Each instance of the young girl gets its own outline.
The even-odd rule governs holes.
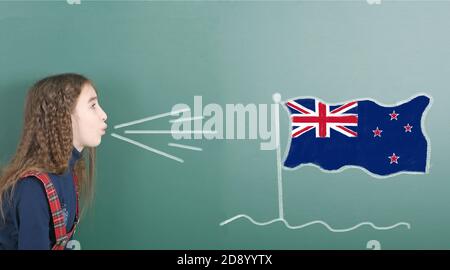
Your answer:
[[[97,94],[92,82],[83,76],[76,74],[61,74],[45,78],[35,83],[29,91],[26,99],[24,115],[24,125],[21,138],[15,154],[8,165],[2,169],[0,176],[0,249],[65,249],[67,242],[71,239],[79,220],[78,210],[79,194],[83,202],[89,203],[93,197],[94,183],[95,147],[99,145],[107,127],[106,122],[107,116],[98,103]],[[86,154],[88,161],[88,171],[87,173],[85,158]]]

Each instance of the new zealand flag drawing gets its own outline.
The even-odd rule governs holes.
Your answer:
[[[314,164],[325,170],[337,170],[348,165],[363,168],[376,175],[385,176],[400,172],[427,172],[428,146],[428,141],[424,134],[422,118],[425,110],[430,102],[430,97],[421,95],[396,106],[382,106],[371,100],[356,100],[338,105],[329,105],[316,98],[301,98],[287,101],[285,104],[290,113],[292,129],[290,147],[284,163],[285,167],[294,168],[304,164]]]

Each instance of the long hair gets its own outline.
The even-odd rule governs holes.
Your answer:
[[[33,170],[47,173],[62,174],[68,169],[73,147],[73,135],[71,117],[84,84],[91,84],[95,88],[90,80],[79,74],[68,73],[47,77],[35,83],[29,90],[26,97],[24,112],[24,118],[22,134],[15,153],[8,165],[1,169],[0,176],[0,218],[5,219],[3,206],[5,202],[12,203],[15,185],[26,171]],[[82,157],[73,166],[78,179],[81,205],[83,210],[92,202],[94,194],[95,152],[95,147],[85,147]]]

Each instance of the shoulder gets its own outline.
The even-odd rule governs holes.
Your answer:
[[[26,219],[36,219],[32,222],[36,222],[44,220],[44,222],[49,219],[50,213],[50,208],[46,192],[43,184],[37,177],[33,176],[28,176],[17,181],[16,187],[14,193],[13,202],[13,206],[16,210],[16,214],[21,220]]]
[[[40,189],[44,190],[44,186],[40,179],[34,176],[29,176],[22,178],[17,182],[17,186],[19,189],[19,187],[23,189]]]
[[[46,196],[44,185],[37,177],[33,176],[27,176],[29,177],[22,178],[17,182],[16,191],[14,192],[18,199],[19,198],[24,197],[28,198],[32,198]]]

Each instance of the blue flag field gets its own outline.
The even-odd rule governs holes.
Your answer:
[[[425,135],[422,118],[426,109],[430,102],[430,98],[425,95],[420,95],[396,106],[383,106],[372,100],[356,100],[337,105],[329,105],[316,98],[301,98],[290,100],[285,103],[290,115],[292,129],[290,146],[283,165],[288,168],[295,168],[304,164],[314,164],[325,170],[338,170],[345,166],[356,166],[362,168],[375,175],[386,176],[401,172],[409,172],[426,173],[428,166],[429,144]]]

